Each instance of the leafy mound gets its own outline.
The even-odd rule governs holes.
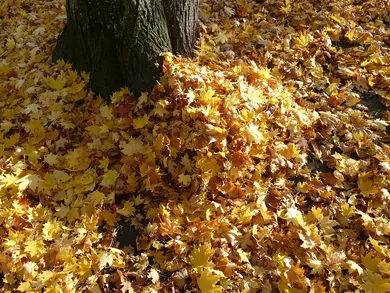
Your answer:
[[[390,82],[389,31],[386,17],[390,12],[386,1],[265,1],[261,4],[251,1],[208,1],[201,3],[201,38],[198,43],[197,58],[189,60],[167,54],[162,79],[151,93],[144,93],[137,101],[125,88],[114,94],[110,105],[87,91],[88,73],[78,74],[62,61],[52,66],[50,56],[66,16],[61,1],[6,1],[0,5],[1,33],[0,62],[0,257],[1,287],[6,290],[25,292],[141,292],[199,290],[203,292],[339,292],[343,291],[390,292],[390,210],[389,86]],[[136,245],[118,248],[117,233],[126,238],[123,221],[128,221],[137,235]]]

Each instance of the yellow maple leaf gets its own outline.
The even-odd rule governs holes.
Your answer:
[[[377,186],[375,184],[372,178],[372,174],[369,172],[363,172],[358,175],[358,186],[360,190],[361,193],[365,196],[377,193],[379,190]]]
[[[223,289],[223,287],[216,284],[220,281],[222,273],[218,271],[213,270],[209,268],[205,268],[202,272],[200,277],[198,278],[197,279],[197,283],[202,293],[221,293]]]
[[[117,221],[118,221],[118,217],[117,214],[107,210],[104,210],[102,213],[102,217],[106,222],[109,225],[113,227],[114,227]]]
[[[341,17],[338,15],[331,15],[330,18],[336,22],[341,25],[345,25],[347,24],[346,20]]]
[[[43,231],[42,229],[44,239],[50,241],[55,239],[59,236],[62,231],[62,227],[60,223],[59,222],[54,220],[54,221],[49,220],[49,221],[44,224]]]
[[[114,185],[114,184],[119,176],[119,173],[115,170],[108,170],[103,176],[103,181],[102,179],[101,185],[107,187]]]
[[[108,120],[112,120],[113,119],[112,108],[107,105],[103,106],[101,106],[100,109],[101,115]]]
[[[378,268],[381,272],[389,275],[390,273],[390,263],[387,262],[383,260],[384,261],[380,261],[378,265]]]
[[[26,242],[25,241],[25,246],[24,250],[28,253],[29,253],[31,257],[39,257],[46,252],[45,243],[41,240],[35,241],[37,240],[30,240]]]
[[[263,103],[265,100],[262,89],[258,89],[251,86],[249,86],[248,89],[248,91],[246,95],[243,96],[246,96],[251,102],[258,103]]]
[[[345,203],[341,205],[342,211],[342,215],[348,218],[352,216],[355,212],[355,209],[357,209],[353,206],[351,206],[347,203]]]
[[[103,157],[99,162],[99,168],[106,169],[108,166],[110,161],[109,158],[105,157]]]
[[[54,170],[53,173],[54,179],[55,177],[56,182],[66,182],[73,178],[72,177],[72,176],[65,172],[60,170]]]
[[[185,186],[189,186],[191,182],[191,176],[189,175],[180,174],[178,180],[181,183]]]
[[[99,266],[99,270],[103,269],[106,265],[111,266],[113,263],[114,259],[114,255],[112,253],[108,252],[104,252],[98,256]]]
[[[113,104],[117,104],[123,101],[125,95],[126,95],[130,94],[128,88],[121,88],[121,90],[114,93],[113,94],[111,97],[111,103]]]
[[[380,253],[386,256],[388,256],[388,249],[386,249],[386,245],[384,243],[382,247],[379,242],[380,241],[378,241],[374,239],[370,236],[369,239],[369,241],[375,250]]]
[[[239,255],[241,261],[244,262],[250,263],[250,262],[249,258],[248,258],[250,254],[246,252],[242,249],[241,248],[237,250],[237,252]]]
[[[374,251],[373,253],[372,251],[367,254],[361,257],[362,261],[362,263],[365,267],[367,269],[371,271],[376,271],[379,264],[380,260],[374,256]]]
[[[71,86],[66,88],[67,92],[71,94],[75,94],[79,92],[84,88],[85,84],[86,83],[83,82],[79,83],[72,83],[72,85]]]
[[[6,42],[6,47],[11,50],[16,46],[16,43],[14,39],[10,38],[8,38]]]
[[[141,152],[144,147],[142,141],[138,139],[134,138],[129,138],[129,142],[127,143],[126,143],[123,141],[120,142],[120,146],[122,153],[128,156],[132,156],[133,155]]]
[[[52,281],[58,279],[58,277],[61,273],[62,272],[57,272],[49,270],[43,270],[45,271],[41,271],[41,273],[37,277],[39,281],[46,285],[51,285]],[[47,291],[46,289],[45,291]]]
[[[56,207],[55,209],[56,211],[55,216],[61,219],[66,217],[68,213],[70,210],[70,208],[69,207],[62,204],[61,205]]]
[[[383,293],[390,292],[390,279],[386,279],[384,278],[379,274],[374,273],[370,271],[366,271],[363,276],[364,283],[360,287],[367,293]]]
[[[312,37],[311,36],[308,32],[304,31],[306,32],[301,32],[297,38],[295,39],[295,43],[298,47],[302,48],[306,48],[309,44]]]
[[[294,143],[289,143],[287,146],[287,148],[282,150],[280,153],[287,159],[292,159],[296,157],[300,154],[300,152],[296,147]]]
[[[209,172],[214,175],[219,173],[220,171],[220,165],[219,167],[218,162],[215,158],[211,157],[205,157],[207,156],[199,158],[196,163],[196,167],[202,170],[204,173]]]
[[[0,183],[6,187],[13,185],[14,183],[18,181],[18,177],[12,174],[5,174],[2,178],[0,177],[1,178]]]
[[[190,255],[190,259],[192,267],[192,269],[197,270],[203,268],[208,267],[213,265],[213,263],[210,259],[214,253],[216,251],[211,248],[211,244],[210,243],[206,243],[194,249],[193,250]]]
[[[135,211],[134,204],[134,202],[132,201],[126,201],[123,208],[121,209],[117,209],[117,212],[122,215],[126,217],[129,217],[133,215]]]
[[[141,198],[141,195],[137,195],[134,199],[134,202],[136,206],[137,206],[143,203],[145,200],[144,198]]]
[[[102,135],[108,133],[109,129],[107,125],[103,124],[104,125],[91,125],[85,128],[86,130],[90,132],[96,136]]]
[[[282,6],[281,11],[286,14],[290,12],[291,8],[290,0],[285,0],[285,7],[283,7]]]
[[[17,180],[16,182],[20,191],[26,190],[29,186],[31,190],[35,191],[38,186],[40,181],[40,177],[37,175],[31,174],[29,174]]]
[[[142,128],[148,124],[149,120],[149,118],[147,114],[144,114],[144,116],[137,118],[133,119],[133,124],[134,128],[138,129]]]
[[[138,99],[138,101],[135,109],[138,110],[136,109],[141,109],[143,108],[143,104],[145,104],[147,102],[148,98],[148,92],[141,92],[141,96]]]
[[[93,192],[89,195],[89,197],[91,201],[94,206],[102,205],[104,202],[106,198],[105,194],[97,190]]]
[[[48,164],[52,166],[56,164],[58,161],[58,155],[55,155],[51,153],[47,154],[44,158],[44,161]]]
[[[61,76],[57,76],[56,80],[54,77],[51,77],[45,79],[45,80],[50,88],[53,89],[58,90],[58,91],[63,89],[66,83]]]
[[[17,289],[20,292],[31,292],[32,290],[31,283],[29,282],[22,282]]]

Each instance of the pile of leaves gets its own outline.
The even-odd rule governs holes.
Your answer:
[[[64,1],[3,0],[0,5],[0,282],[2,292],[198,292],[210,293],[227,292],[390,292],[390,128],[390,32],[389,25],[390,6],[387,0],[330,0],[201,1],[200,6],[200,38],[194,60],[189,60],[167,54],[163,67],[164,75],[151,93],[144,93],[137,99],[125,89],[114,93],[109,104],[87,90],[88,73],[74,71],[65,62],[51,63],[51,56],[56,40],[66,21]]]

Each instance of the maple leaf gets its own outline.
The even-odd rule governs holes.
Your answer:
[[[109,120],[113,119],[112,108],[111,108],[107,105],[100,107],[100,111],[102,116],[103,117],[108,120]]]
[[[360,276],[363,272],[363,269],[355,262],[351,260],[349,260],[345,263],[349,266],[349,272],[357,271]]]
[[[250,254],[244,251],[241,248],[237,250],[237,252],[239,255],[241,261],[244,262],[250,263],[250,261],[248,257],[249,255]]]
[[[117,212],[122,215],[126,217],[132,216],[134,213],[135,212],[134,203],[133,201],[126,201],[123,208],[121,209],[117,209]]]
[[[23,282],[18,286],[17,290],[21,292],[28,292],[32,291],[32,287],[30,282]]]
[[[180,174],[178,180],[181,183],[185,186],[189,186],[191,182],[191,176],[189,175]]]
[[[372,174],[371,174],[367,172],[363,172],[358,175],[358,186],[360,190],[363,195],[368,195],[377,193],[379,190],[372,179]]]
[[[141,109],[144,103],[145,104],[147,102],[148,98],[148,92],[141,92],[141,96],[138,99],[138,101],[135,109]]]
[[[197,283],[202,293],[221,293],[223,289],[223,287],[217,284],[220,280],[223,274],[222,273],[215,270],[213,270],[209,268],[206,268],[202,270],[201,275],[198,279],[197,277]]]
[[[264,103],[265,101],[265,99],[263,95],[263,91],[261,89],[257,89],[249,85],[247,94],[243,94],[243,96],[250,100],[251,102],[258,103]]]
[[[64,87],[66,83],[61,76],[57,76],[57,78],[56,79],[52,77],[46,78],[45,79],[48,84],[49,87],[56,90],[62,90]]]
[[[41,240],[35,241],[37,240],[30,240],[25,243],[25,251],[29,253],[32,257],[39,257],[44,253],[46,252],[46,247],[45,243]]]
[[[56,211],[55,216],[61,219],[66,217],[70,210],[69,206],[66,206],[62,204],[61,205],[56,207]]]
[[[25,190],[29,187],[32,191],[35,191],[38,186],[41,179],[38,175],[33,174],[29,174],[15,181],[18,185],[19,190],[21,191]]]
[[[16,43],[14,39],[10,38],[8,38],[6,42],[6,47],[11,50],[16,46]]]
[[[297,149],[295,144],[291,143],[290,142],[287,146],[287,148],[282,150],[280,153],[287,159],[292,159],[296,157],[300,154],[300,151]]]
[[[389,263],[385,261],[380,261],[378,265],[378,269],[383,273],[389,275],[390,273],[390,263]]]
[[[134,128],[139,129],[144,127],[148,124],[149,120],[149,118],[147,114],[145,114],[141,117],[133,119],[133,124]]]
[[[45,240],[53,240],[57,238],[60,234],[62,232],[62,228],[60,223],[56,221],[50,221],[45,223],[42,232],[43,232],[43,236]]]
[[[297,38],[295,40],[296,45],[301,48],[306,48],[309,44],[312,37],[306,30],[305,32],[301,32]]]
[[[38,104],[31,104],[27,106],[23,111],[23,113],[27,114],[34,113],[38,113],[39,109],[40,109],[40,105]]]
[[[106,198],[105,194],[102,193],[102,192],[95,190],[97,191],[92,192],[89,196],[93,205],[96,206],[103,204]]]
[[[87,85],[83,82],[79,83],[72,83],[71,86],[66,88],[67,92],[71,94],[75,94],[80,92],[80,91]]]
[[[113,264],[114,260],[114,255],[110,252],[105,252],[101,254],[98,257],[99,265],[98,263],[99,270],[101,270],[108,265],[109,266],[111,266]]]
[[[109,187],[113,185],[115,185],[114,184],[118,178],[119,177],[119,173],[115,170],[107,170],[105,174],[103,175],[103,179],[101,183],[102,186]]]
[[[53,173],[54,179],[55,177],[56,182],[66,182],[70,180],[71,178],[72,180],[72,176],[65,172],[60,170],[54,170]]]
[[[44,161],[50,165],[52,166],[53,165],[57,164],[58,160],[58,156],[51,153],[50,153],[44,157]]]
[[[383,293],[390,292],[390,279],[386,279],[384,278],[379,274],[374,273],[370,271],[367,271],[362,275],[364,282],[361,286],[362,289],[367,293]]]
[[[221,43],[223,44],[229,41],[230,35],[231,34],[224,31],[222,31],[216,36],[215,40],[217,43]]]
[[[193,249],[189,257],[191,262],[192,269],[197,270],[213,265],[213,263],[210,259],[214,253],[215,251],[211,248],[211,244],[210,243],[206,243],[197,248]]]
[[[108,225],[114,227],[116,223],[118,220],[118,216],[117,214],[110,211],[105,210],[102,212],[102,216],[103,220],[105,220]]]
[[[109,158],[106,157],[102,158],[99,162],[99,168],[106,169],[107,169],[108,166],[110,162]]]
[[[141,151],[144,147],[142,141],[138,139],[134,138],[129,138],[128,144],[123,141],[120,142],[120,146],[122,150],[122,154],[123,153],[128,156],[132,156],[133,155],[141,152]]]

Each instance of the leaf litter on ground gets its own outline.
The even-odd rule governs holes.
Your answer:
[[[390,34],[388,18],[390,6],[386,0],[352,1],[288,1],[200,1],[200,36],[194,60],[165,54],[164,75],[151,93],[144,93],[137,101],[126,88],[114,93],[109,104],[88,90],[88,73],[76,73],[65,61],[52,64],[50,56],[66,19],[64,1],[3,0],[0,6],[0,263],[1,288],[6,292],[238,292],[390,292],[390,193],[390,111]],[[133,233],[126,238],[124,228]]]

